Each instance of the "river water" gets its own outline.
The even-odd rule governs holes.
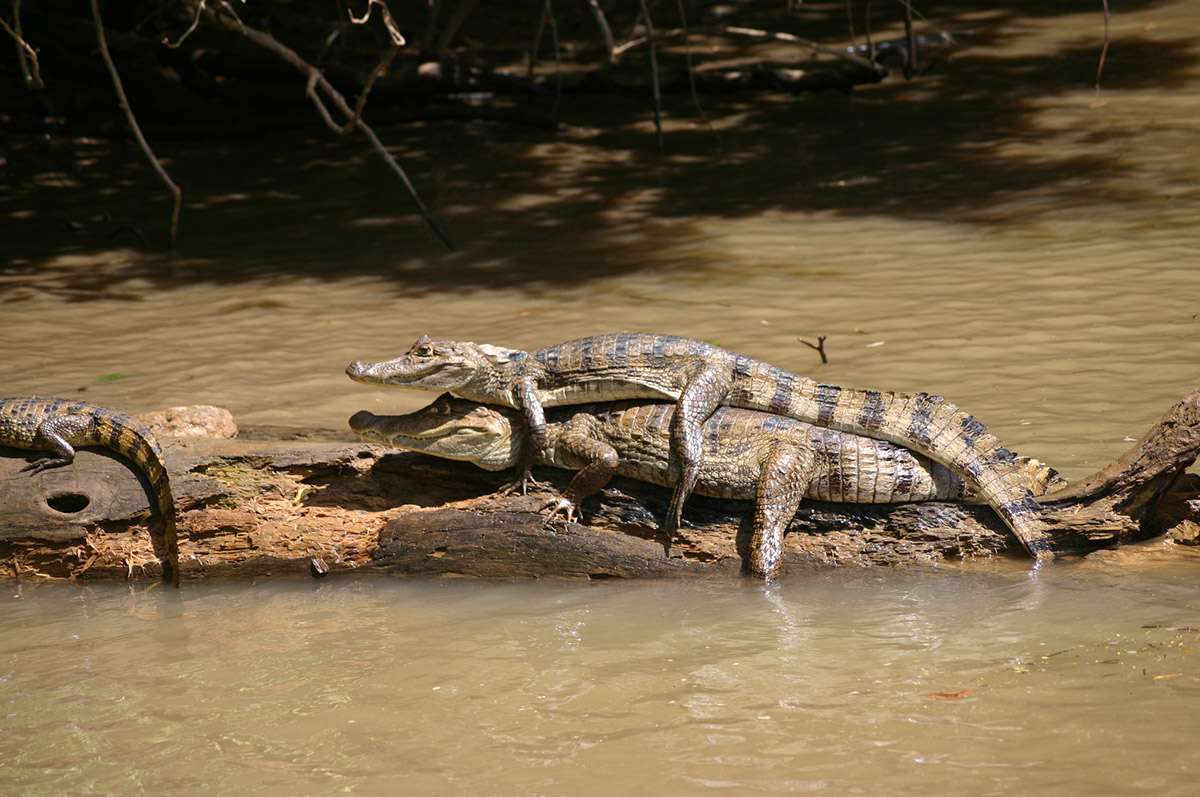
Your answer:
[[[7,151],[0,226],[0,393],[78,396],[134,412],[197,402],[229,407],[240,422],[340,428],[355,410],[411,411],[430,397],[354,385],[342,373],[349,360],[397,356],[422,334],[528,348],[620,329],[696,336],[839,385],[936,392],[973,412],[1009,446],[1079,478],[1112,461],[1200,379],[1200,53],[1194,41],[1200,6],[1187,1],[1116,5],[1102,91],[1093,89],[1102,25],[1093,3],[1054,17],[967,11],[938,19],[971,45],[909,85],[897,80],[845,94],[704,98],[716,138],[683,97],[667,97],[667,155],[657,155],[647,107],[635,98],[566,100],[560,134],[468,123],[379,129],[461,249],[449,254],[413,216],[394,179],[359,141],[335,141],[322,129],[262,135],[246,141],[159,140],[155,146],[188,186],[179,252],[167,255],[99,234],[130,222],[158,243],[169,209],[132,146],[76,136],[25,142]],[[7,790],[33,793],[221,790],[561,793],[726,790],[928,793],[1190,793],[1195,788],[1200,677],[1195,554],[1154,544],[1029,572],[1024,563],[954,563],[909,571],[793,572],[778,584],[472,584],[372,580],[184,586],[180,588],[7,584],[0,633],[0,772]],[[797,340],[827,335],[828,365]]]

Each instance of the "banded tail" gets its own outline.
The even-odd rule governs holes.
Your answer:
[[[729,403],[804,420],[815,425],[858,434],[902,445],[945,465],[968,480],[1003,519],[1033,556],[1040,558],[1052,556],[1047,532],[1021,459],[1003,445],[976,418],[938,395],[852,389],[819,382],[755,361],[743,364],[744,388],[736,384]]]
[[[128,415],[93,403],[59,398],[19,397],[0,399],[0,445],[30,450],[52,452],[50,456],[33,463],[27,468],[35,472],[73,462],[76,446],[99,446],[107,448],[132,460],[147,478],[155,496],[158,510],[163,519],[167,556],[163,576],[178,585],[179,560],[175,504],[162,450],[150,428]]]

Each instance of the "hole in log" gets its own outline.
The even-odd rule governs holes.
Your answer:
[[[84,494],[76,493],[62,493],[49,496],[46,500],[47,505],[52,509],[63,514],[72,514],[80,512],[87,508],[91,501],[90,497]]]

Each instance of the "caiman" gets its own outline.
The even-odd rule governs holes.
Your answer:
[[[346,370],[351,379],[369,384],[451,392],[464,398],[521,409],[531,443],[514,486],[524,487],[531,479],[530,469],[545,441],[544,407],[600,401],[645,398],[675,400],[680,411],[672,431],[672,453],[682,465],[663,527],[670,540],[679,526],[684,502],[695,486],[701,466],[701,427],[720,404],[762,411],[902,445],[945,465],[972,485],[1009,527],[1033,557],[1053,557],[1038,503],[1024,480],[1019,459],[971,415],[939,396],[845,388],[812,380],[701,341],[657,334],[617,333],[578,339],[529,353],[469,342],[435,341],[423,336],[401,357],[373,364],[355,360]]]
[[[164,523],[164,539],[167,559],[163,567],[163,578],[178,586],[179,576],[179,560],[174,499],[161,448],[150,429],[129,415],[88,402],[59,398],[31,397],[0,398],[0,446],[37,451],[50,451],[50,455],[35,460],[23,468],[34,473],[73,463],[76,447],[99,446],[107,448],[133,461],[148,480]]]
[[[893,444],[756,411],[721,406],[701,427],[702,458],[695,491],[705,496],[755,501],[754,527],[747,567],[751,575],[773,578],[782,566],[782,538],[803,498],[845,503],[885,503],[938,500],[979,500],[974,490],[947,468]],[[670,457],[671,429],[676,410],[675,404],[628,401],[557,408],[547,415],[545,441],[536,463],[578,471],[561,497],[546,506],[573,521],[583,500],[602,489],[614,474],[671,487],[679,476],[679,465]],[[379,416],[363,410],[348,420],[352,431],[366,441],[468,462],[493,471],[518,465],[527,439],[519,433],[520,415],[514,410],[453,397],[449,392],[422,410],[403,416]],[[1035,460],[1017,458],[1021,478],[1035,494],[1064,483],[1054,471]]]

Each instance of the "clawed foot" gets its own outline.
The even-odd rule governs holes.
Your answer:
[[[539,511],[547,511],[548,519],[559,519],[569,522],[575,522],[579,517],[579,511],[574,502],[565,496],[561,496],[548,502],[540,507]]]
[[[516,493],[523,495],[527,494],[531,489],[534,490],[542,489],[548,486],[547,483],[540,482],[533,478],[530,471],[526,470],[514,480],[500,488],[498,493],[502,495],[510,495]]]
[[[71,460],[53,457],[41,457],[30,462],[20,469],[23,472],[29,472],[32,474],[36,474],[51,468],[69,464]]]

